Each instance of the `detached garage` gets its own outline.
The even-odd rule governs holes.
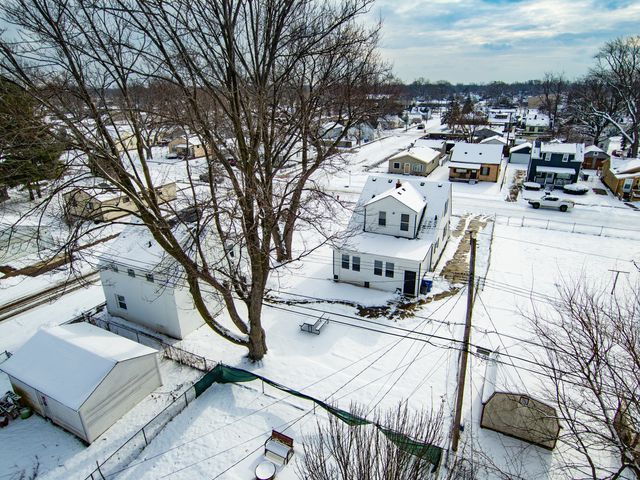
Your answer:
[[[9,377],[14,390],[37,412],[90,444],[120,418],[150,393],[162,384],[155,350],[86,323],[78,323],[40,330],[0,367]]]

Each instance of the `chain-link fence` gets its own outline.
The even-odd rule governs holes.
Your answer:
[[[116,478],[120,474],[132,467],[136,465],[135,461],[146,447],[162,430],[167,424],[187,407],[196,397],[196,390],[193,385],[173,402],[169,405],[125,442],[123,445],[97,467],[90,475],[86,477],[86,480],[111,480]]]
[[[524,227],[530,227],[548,230],[552,230],[593,235],[636,240],[640,240],[640,229],[590,224],[583,224],[575,222],[565,222],[553,219],[530,217],[524,216],[516,217],[497,215],[495,217],[496,224],[497,223],[509,226]]]

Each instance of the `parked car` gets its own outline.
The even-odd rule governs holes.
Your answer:
[[[538,199],[529,199],[528,202],[534,209],[543,208],[557,208],[561,211],[564,212],[573,207],[575,204],[573,201],[564,199],[554,195],[545,195]]]

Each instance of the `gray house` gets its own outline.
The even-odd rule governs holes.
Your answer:
[[[89,443],[94,441],[120,418],[162,384],[157,357],[157,351],[86,323],[77,323],[40,330],[0,367],[9,377],[13,388],[34,411]]]
[[[529,164],[527,172],[527,181],[539,183],[545,188],[550,188],[561,187],[567,184],[571,184],[576,182],[584,159],[584,144],[546,143],[536,140],[532,148],[531,158]]]

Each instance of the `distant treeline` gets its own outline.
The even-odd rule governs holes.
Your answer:
[[[478,84],[474,83],[464,84],[459,83],[453,84],[447,81],[437,81],[433,82],[421,78],[407,84],[397,80],[388,83],[389,93],[393,93],[407,99],[423,98],[425,101],[447,99],[454,95],[464,97],[471,95],[477,95],[484,99],[491,99],[496,100],[502,98],[505,103],[513,103],[514,99],[521,99],[525,101],[528,96],[540,95],[544,93],[544,80],[532,80],[508,83],[498,81],[485,84]]]

